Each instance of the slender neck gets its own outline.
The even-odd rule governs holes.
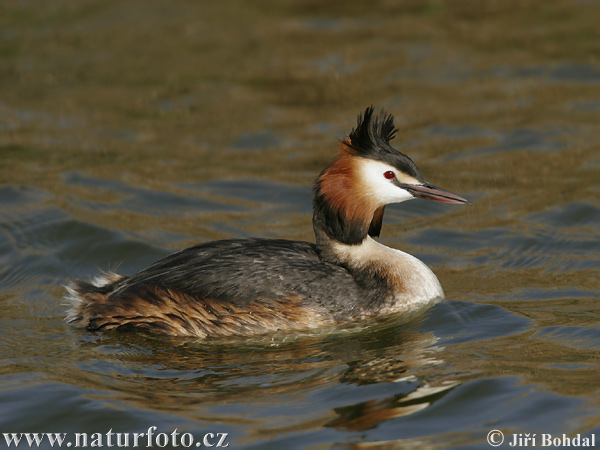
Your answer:
[[[366,315],[371,311],[398,311],[410,304],[418,303],[422,304],[443,298],[443,291],[436,277],[426,265],[411,255],[385,246],[376,242],[371,236],[379,236],[384,209],[364,202],[362,210],[348,209],[348,202],[358,200],[351,195],[333,191],[335,195],[331,195],[330,187],[326,185],[326,169],[315,183],[313,201],[313,226],[320,258],[324,261],[343,267],[349,271],[357,283],[364,291],[369,303],[365,305]]]
[[[369,236],[379,236],[383,215],[384,207],[376,208],[367,204],[360,210],[350,208],[348,203],[357,202],[357,195],[343,194],[351,191],[350,187],[340,185],[344,180],[337,179],[336,191],[332,191],[332,186],[328,185],[328,181],[332,179],[327,167],[315,183],[313,193],[313,226],[320,258],[325,261],[344,267],[352,272],[356,269],[345,252],[340,252],[339,249],[347,246],[359,248],[366,241]]]
[[[324,169],[315,182],[313,190],[313,225],[317,240],[317,246],[320,242],[324,244],[328,239],[349,245],[357,245],[362,243],[369,235],[373,237],[379,236],[385,207],[377,204],[372,197],[365,194],[365,189],[356,181],[360,178],[356,175],[355,159],[342,153],[329,166]]]

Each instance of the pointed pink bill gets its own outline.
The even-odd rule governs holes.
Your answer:
[[[471,204],[468,200],[453,193],[428,183],[422,184],[403,184],[403,188],[410,192],[414,197],[446,203],[457,204]]]

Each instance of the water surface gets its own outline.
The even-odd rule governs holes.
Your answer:
[[[489,448],[485,438],[491,429],[502,430],[508,441],[513,433],[546,433],[600,437],[599,351],[600,157],[600,86],[598,5],[591,2],[399,2],[359,6],[338,2],[221,2],[217,4],[146,2],[5,2],[0,12],[0,432],[88,433],[129,432],[190,433],[199,441],[208,433],[227,433],[228,448],[474,448]],[[400,130],[394,144],[413,158],[429,181],[471,199],[472,206],[462,207],[415,200],[387,208],[381,242],[416,255],[434,268],[448,299],[425,312],[313,333],[208,342],[131,334],[89,333],[65,325],[64,283],[71,277],[88,279],[109,268],[128,275],[179,248],[213,239],[256,236],[311,240],[311,182],[335,154],[337,141],[355,125],[356,114],[372,103],[393,113]]]

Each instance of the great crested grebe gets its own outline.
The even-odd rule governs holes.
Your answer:
[[[382,111],[379,117],[373,114],[373,106],[358,117],[358,125],[340,145],[338,156],[318,175],[313,188],[313,224],[317,244],[290,240],[257,238],[220,240],[197,245],[170,255],[131,277],[110,273],[91,282],[74,281],[69,285],[67,297],[72,303],[67,319],[72,325],[90,330],[125,330],[136,329],[178,336],[209,337],[259,334],[279,330],[302,330],[415,309],[443,299],[444,294],[438,279],[424,263],[411,255],[385,246],[373,240],[380,234],[385,205],[402,202],[416,197],[448,203],[469,203],[466,199],[428,183],[409,157],[391,147],[389,143],[397,131],[392,116]]]

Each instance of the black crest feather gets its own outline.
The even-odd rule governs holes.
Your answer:
[[[360,153],[362,149],[366,149],[371,146],[384,144],[389,145],[391,140],[393,139],[398,131],[394,124],[394,119],[392,115],[387,113],[382,109],[379,116],[374,116],[374,106],[366,107],[364,114],[359,114],[357,122],[357,127],[353,129],[349,136],[351,147]]]
[[[380,161],[387,163],[397,168],[419,180],[424,181],[422,176],[413,161],[406,155],[390,146],[390,142],[395,136],[398,131],[394,124],[394,119],[392,115],[387,113],[382,109],[379,115],[374,115],[374,106],[370,106],[365,109],[364,113],[358,116],[357,127],[353,129],[344,143],[355,152],[357,156]]]

